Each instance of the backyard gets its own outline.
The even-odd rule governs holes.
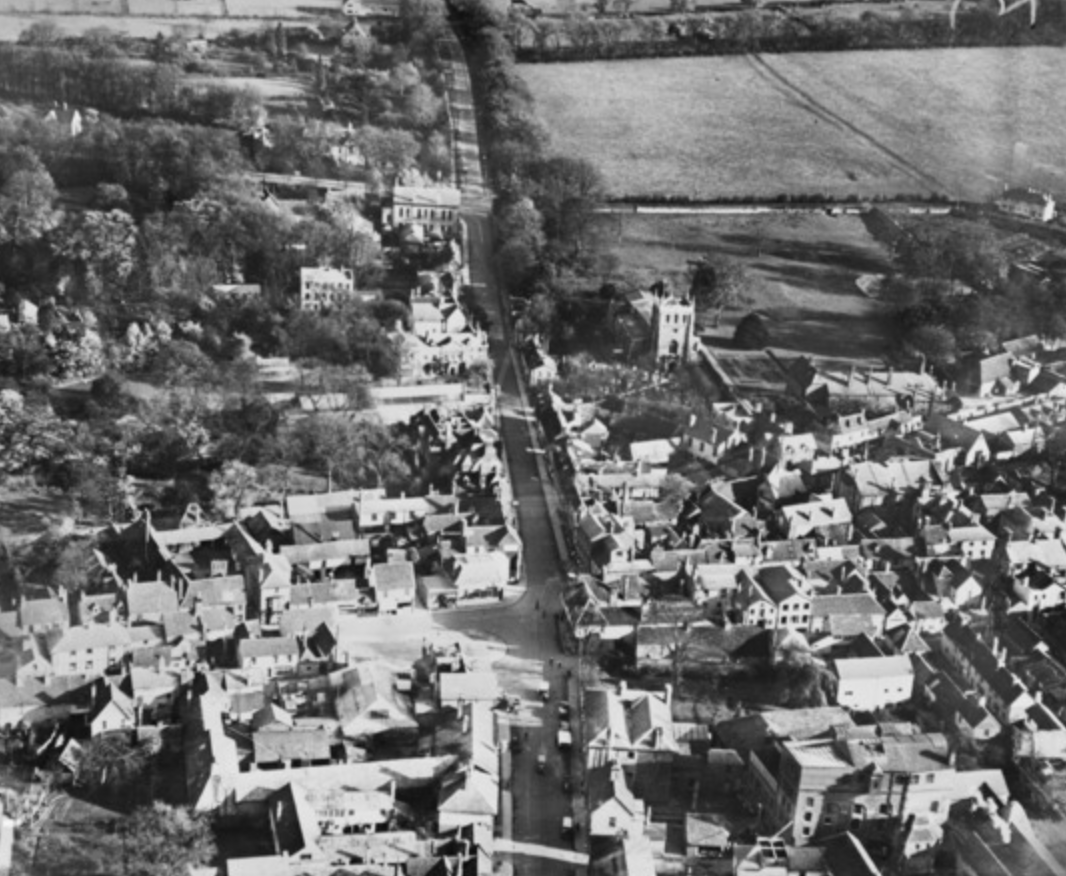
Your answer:
[[[772,347],[826,357],[861,359],[881,356],[888,350],[881,304],[861,294],[855,282],[862,275],[888,271],[887,255],[857,216],[776,213],[744,216],[615,214],[601,217],[596,228],[600,244],[619,257],[619,273],[646,288],[657,279],[666,278],[674,290],[687,291],[687,261],[706,255],[730,257],[744,263],[751,281],[744,305],[725,313],[717,329],[706,314],[702,333],[714,345],[728,346],[737,322],[749,311],[758,311],[768,319]]]
[[[984,199],[1008,183],[1062,188],[1066,174],[1056,157],[1066,134],[1066,112],[1055,93],[1061,70],[1061,52],[1050,48],[810,53],[524,65],[520,67],[559,153],[590,159],[604,174],[610,194],[616,197],[758,198],[809,195],[838,198],[941,194],[968,199]]]

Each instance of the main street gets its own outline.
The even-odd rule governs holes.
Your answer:
[[[486,636],[506,650],[492,661],[504,690],[521,698],[519,713],[509,716],[512,727],[523,739],[522,753],[511,753],[510,789],[513,801],[512,838],[527,849],[539,847],[572,848],[572,841],[561,836],[562,818],[571,814],[571,803],[562,779],[570,774],[568,759],[556,746],[559,701],[567,699],[567,670],[576,671],[576,661],[560,653],[554,617],[566,571],[562,563],[556,529],[554,488],[544,481],[546,469],[533,412],[528,405],[511,340],[509,307],[505,291],[497,285],[492,263],[491,192],[485,188],[470,78],[459,43],[448,39],[443,54],[452,61],[449,95],[456,172],[462,189],[470,285],[489,318],[490,349],[501,417],[501,436],[514,493],[517,526],[524,546],[525,593],[518,601],[500,607],[447,613],[439,618],[439,624],[471,637]],[[521,876],[570,876],[576,866],[556,858],[519,855],[513,858],[514,871]],[[536,698],[537,684],[547,678],[552,688],[548,704]],[[536,772],[536,760],[542,752],[547,759],[544,774]]]

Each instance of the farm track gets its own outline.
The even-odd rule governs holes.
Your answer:
[[[908,159],[821,102],[815,97],[772,66],[764,56],[749,54],[744,56],[757,76],[780,93],[793,105],[815,116],[821,120],[851,134],[870,145],[895,164],[899,169],[924,185],[932,186],[933,191],[949,194],[949,186],[912,163]]]

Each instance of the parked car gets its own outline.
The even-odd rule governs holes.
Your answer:
[[[539,774],[543,774],[546,772],[547,762],[546,754],[542,752],[543,753],[538,754],[536,762],[536,770]]]
[[[411,692],[413,685],[413,673],[409,671],[396,671],[394,678],[395,687],[398,692],[407,693]]]
[[[574,829],[573,818],[570,816],[566,816],[562,818],[561,827],[561,834],[564,839],[573,835],[573,827]]]
[[[568,729],[560,729],[557,734],[557,747],[560,749],[569,749],[572,744],[572,735]]]
[[[558,706],[558,716],[561,721],[569,721],[570,717],[570,704],[566,701],[561,701]]]
[[[510,749],[513,754],[520,754],[523,750],[523,740],[522,731],[514,728],[511,733],[511,738]]]

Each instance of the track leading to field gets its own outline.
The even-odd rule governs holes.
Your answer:
[[[820,120],[847,132],[871,146],[887,158],[899,169],[923,185],[932,187],[934,191],[951,194],[951,187],[924,171],[905,157],[824,104],[777,69],[763,55],[749,54],[744,56],[757,76],[781,94],[793,105],[815,116]]]

